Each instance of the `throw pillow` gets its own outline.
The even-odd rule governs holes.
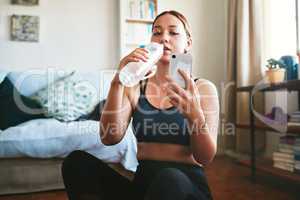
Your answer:
[[[86,115],[92,111],[95,107],[98,102],[97,91],[88,81],[81,78],[73,74],[64,78],[51,84],[31,96],[31,98],[39,102],[46,112],[46,116],[55,118],[61,121],[67,122],[77,120],[81,115]]]
[[[0,129],[3,130],[13,126],[17,126],[17,125],[30,120],[40,118],[45,118],[45,117],[41,112],[37,113],[31,112],[26,111],[26,109],[21,109],[25,106],[30,109],[37,111],[42,111],[41,107],[39,104],[32,100],[26,97],[21,95],[8,78],[6,77],[0,85],[0,106],[1,110],[0,115]],[[19,97],[19,101],[15,101],[14,94],[15,91],[15,96]]]

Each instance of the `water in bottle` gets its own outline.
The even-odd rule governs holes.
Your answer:
[[[161,44],[152,42],[144,47],[147,49],[149,53],[149,59],[145,62],[141,61],[137,62],[131,62],[129,63],[120,70],[119,77],[120,81],[123,85],[127,87],[131,87],[139,83],[140,80],[143,80],[152,76],[155,74],[157,66],[155,65],[161,57],[163,54],[163,45]],[[150,72],[151,70],[152,72],[146,76],[146,74]]]

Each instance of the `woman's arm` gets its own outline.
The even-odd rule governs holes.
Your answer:
[[[177,107],[185,116],[188,120],[190,133],[190,144],[192,153],[195,160],[203,165],[205,165],[211,161],[216,154],[217,146],[217,140],[219,117],[219,103],[218,99],[217,90],[213,83],[206,80],[199,80],[195,83],[191,77],[183,71],[179,70],[180,73],[184,79],[187,87],[184,89],[182,88],[169,77],[170,84],[167,90],[170,101],[173,105]]]
[[[129,123],[133,110],[133,98],[132,97],[138,87],[126,88],[120,83],[119,77],[117,73],[111,83],[110,89],[101,115],[100,122],[100,137],[103,144],[107,145],[111,145],[116,144],[121,141],[125,133]],[[138,48],[122,59],[119,66],[120,71],[124,66],[130,62],[146,61],[148,58],[146,49]]]
[[[110,89],[101,115],[100,122],[100,137],[103,144],[108,145],[112,145],[120,142],[124,135],[128,126],[130,118],[132,112],[132,108],[128,97],[128,93],[124,86],[119,82],[118,74],[117,73],[111,83]]]
[[[208,164],[214,157],[216,153],[217,149],[217,142],[219,119],[219,102],[218,97],[217,90],[214,84],[209,81],[205,80],[199,80],[196,82],[196,86],[199,92],[200,96],[200,109],[196,111],[193,119],[189,121],[190,125],[192,127],[192,131],[190,139],[191,143],[191,147],[195,160],[200,163],[204,165]]]

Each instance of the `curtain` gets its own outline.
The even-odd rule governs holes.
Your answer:
[[[225,107],[222,121],[226,124],[231,123],[235,125],[235,122],[244,124],[249,122],[248,97],[248,93],[236,93],[234,88],[244,86],[253,85],[259,82],[262,78],[262,33],[263,29],[260,21],[262,21],[262,0],[227,0],[227,33],[226,56],[226,84]],[[245,129],[235,129],[234,135],[226,132],[226,126],[225,124],[223,132],[225,148],[239,152],[246,153],[250,151],[250,139],[249,130]],[[265,139],[265,135],[256,131],[256,146],[257,150],[261,150],[264,146]],[[264,100],[262,95],[255,95],[255,110],[263,111]]]

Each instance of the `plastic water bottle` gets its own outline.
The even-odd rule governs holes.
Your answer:
[[[152,76],[156,73],[157,68],[156,64],[163,54],[163,45],[161,44],[152,42],[144,47],[147,49],[149,53],[149,58],[146,63],[142,61],[136,62],[131,62],[124,66],[119,73],[119,79],[122,84],[127,87],[131,87],[139,83],[139,81],[143,80]],[[146,76],[146,74],[151,71],[153,71],[151,73]]]

